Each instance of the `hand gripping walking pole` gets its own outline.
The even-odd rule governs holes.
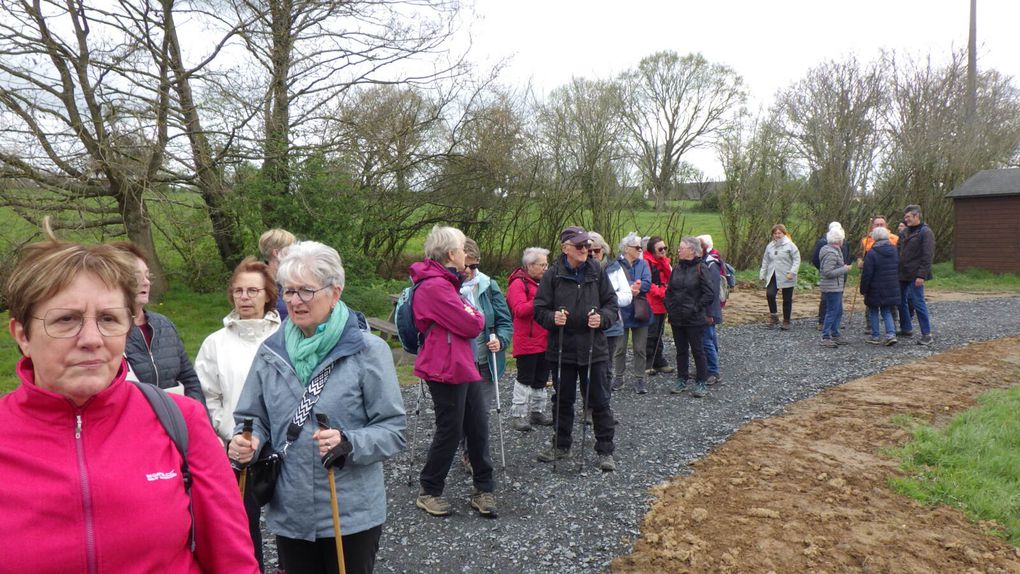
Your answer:
[[[499,380],[496,351],[490,351],[490,368],[496,401],[496,408],[499,431],[499,438],[502,467],[505,472],[506,467],[503,431],[503,423],[501,413],[501,403],[499,391]],[[490,330],[489,341],[497,340],[494,327]]]
[[[425,393],[423,380],[419,378],[419,393],[416,401],[414,426],[412,434],[409,438],[410,445],[409,454],[410,458],[408,464],[409,466],[407,483],[409,487],[413,485],[413,479],[415,456],[414,452],[415,446],[415,441],[417,437],[419,425],[421,403]]]
[[[554,390],[556,394],[553,431],[553,436],[551,445],[554,454],[552,468],[552,472],[556,473],[557,463],[556,451],[557,445],[556,437],[558,427],[560,423],[560,411],[562,379],[562,360],[564,333],[565,325],[559,326],[558,335],[557,368]],[[565,307],[560,307],[559,311],[565,311]]]
[[[342,542],[342,535],[338,507],[338,499],[336,490],[334,469],[332,465],[328,469],[328,478],[332,516],[339,573],[346,574]],[[329,429],[328,418],[325,414],[317,413],[315,416],[320,429]]]
[[[586,453],[585,448],[587,430],[587,426],[584,422],[585,411],[588,407],[590,391],[592,385],[591,376],[592,369],[590,364],[592,363],[595,328],[589,327],[589,344],[588,361],[586,369],[586,381],[582,406],[582,439],[579,466],[578,468],[579,472],[583,472]],[[598,309],[592,308],[588,315],[589,318],[592,314],[598,314]],[[593,427],[595,422],[593,412]]]
[[[245,418],[243,421],[242,435],[244,439],[250,442],[252,437],[253,425],[253,419],[249,418]],[[248,472],[247,465],[246,465],[240,469],[239,486],[240,494],[243,501],[246,489],[246,484]]]

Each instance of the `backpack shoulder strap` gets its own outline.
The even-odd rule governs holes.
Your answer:
[[[189,513],[191,517],[191,524],[189,537],[191,550],[193,553],[196,547],[194,511],[193,507],[191,490],[192,480],[187,458],[189,435],[186,423],[180,409],[170,396],[164,391],[153,385],[136,381],[130,381],[143,393],[167,434],[181,455],[181,465],[182,479],[188,499]]]

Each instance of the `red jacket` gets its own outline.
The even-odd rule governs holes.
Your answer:
[[[659,315],[667,313],[664,301],[667,287],[672,271],[670,259],[664,256],[660,258],[657,258],[647,250],[643,252],[643,257],[650,267],[652,278],[652,285],[648,292],[647,298],[653,313]]]
[[[508,280],[507,299],[513,320],[513,349],[512,353],[514,357],[546,352],[548,334],[546,330],[534,320],[534,300],[538,289],[539,283],[528,275],[524,268],[518,268],[510,276]]]
[[[423,281],[415,291],[413,302],[414,321],[419,331],[425,334],[424,343],[415,360],[414,375],[428,381],[452,384],[460,384],[482,380],[474,359],[474,340],[483,330],[485,317],[460,295],[461,278],[436,261],[426,260],[410,265],[410,275],[413,282]]]
[[[189,431],[188,461],[193,478],[192,492],[197,544],[195,553],[190,552],[188,501],[180,474],[181,457],[141,391],[125,380],[127,369],[123,364],[114,381],[80,408],[64,396],[36,387],[31,359],[24,358],[18,363],[19,388],[0,399],[0,531],[3,537],[2,571],[43,573],[96,572],[258,573],[245,513],[229,462],[202,406],[191,398],[171,395],[181,409]]]

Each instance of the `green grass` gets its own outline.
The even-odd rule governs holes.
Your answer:
[[[990,291],[999,292],[1003,291],[1020,293],[1020,274],[996,274],[987,270],[969,269],[963,272],[957,272],[953,270],[953,264],[951,260],[933,265],[933,279],[925,283],[926,287],[968,291]]]
[[[1020,416],[1020,388],[992,391],[979,397],[978,406],[958,415],[946,427],[936,428],[926,425],[912,426],[913,441],[898,451],[902,469],[907,476],[891,480],[892,486],[899,492],[928,505],[944,504],[959,508],[973,521],[993,521],[998,525],[989,532],[1005,539],[1014,546],[1020,546],[1020,473]]]

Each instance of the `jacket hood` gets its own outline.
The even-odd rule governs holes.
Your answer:
[[[224,328],[245,340],[256,340],[267,332],[274,330],[282,323],[279,315],[275,309],[272,309],[261,318],[255,319],[241,319],[235,310],[230,312],[223,320]]]
[[[453,273],[437,261],[431,259],[427,259],[413,264],[409,267],[410,279],[415,283],[428,278],[440,277],[448,281],[459,291],[462,281],[461,277]]]
[[[518,267],[511,273],[508,279],[508,285],[515,280],[521,280],[529,282],[537,286],[538,282],[530,276],[524,268]]]
[[[334,362],[340,358],[353,355],[365,348],[364,332],[368,330],[367,320],[363,314],[351,309],[343,331],[337,343],[316,368],[317,373],[322,365]],[[293,366],[286,350],[285,339],[286,328],[280,328],[264,341],[264,346],[277,355],[289,365]]]

